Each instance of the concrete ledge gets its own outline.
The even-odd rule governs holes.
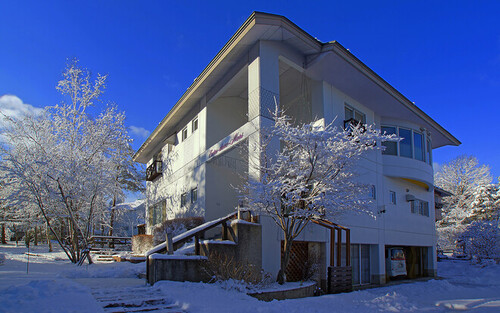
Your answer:
[[[316,282],[305,282],[304,285],[297,288],[288,289],[280,290],[276,290],[262,291],[254,293],[249,293],[247,294],[262,301],[266,301],[291,299],[310,297],[314,296],[314,292],[316,289]]]
[[[148,266],[147,273],[148,282],[152,285],[156,282],[162,280],[182,281],[201,282],[208,282],[210,279],[203,269],[208,258],[201,256],[179,256],[175,255],[153,254],[148,258],[147,265]]]

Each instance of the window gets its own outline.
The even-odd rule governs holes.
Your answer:
[[[411,158],[413,157],[412,138],[412,131],[409,129],[399,128],[399,135],[402,139],[400,142],[400,156]]]
[[[183,129],[182,132],[182,141],[184,141],[187,137],[188,134],[187,127]]]
[[[426,201],[416,199],[412,201],[411,202],[411,213],[429,217],[429,203]]]
[[[414,200],[410,202],[411,204],[411,213],[416,214],[418,214],[418,200]]]
[[[357,285],[368,284],[370,283],[370,246],[365,244],[351,244],[351,259],[352,273],[353,285]]]
[[[423,133],[410,129],[393,126],[381,126],[381,132],[387,134],[397,134],[402,139],[398,142],[382,142],[382,145],[387,148],[381,154],[388,155],[397,155],[418,160],[432,165],[431,154],[431,146],[429,137],[425,140]]]
[[[195,188],[191,190],[191,203],[195,203],[197,200],[197,188]]]
[[[376,198],[376,186],[374,185],[372,185],[370,191],[370,197],[375,200]]]
[[[186,206],[187,202],[187,193],[183,193],[181,196],[181,207],[182,207]]]
[[[417,132],[413,132],[414,140],[413,139],[414,144],[415,154],[415,159],[422,161],[426,161],[424,159],[424,151],[423,136],[422,134]]]
[[[345,108],[345,120],[354,119],[359,122],[363,124],[366,124],[366,118],[365,114],[351,107],[346,105]]]
[[[429,203],[425,201],[419,201],[419,214],[425,216],[429,217]]]
[[[149,214],[149,221],[151,226],[154,225],[158,224],[162,222],[166,219],[166,200],[163,200],[156,203],[150,207]]]
[[[385,150],[383,150],[382,154],[391,155],[397,155],[397,148],[398,142],[394,141],[386,141],[381,143],[383,144],[381,145],[385,146]],[[396,135],[396,127],[394,127],[382,126],[381,129],[382,133],[389,135],[393,134]]]
[[[198,118],[195,118],[192,122],[192,132],[195,132],[198,128]]]
[[[397,205],[396,198],[396,192],[394,191],[389,191],[390,197],[390,203],[395,205],[396,203]]]

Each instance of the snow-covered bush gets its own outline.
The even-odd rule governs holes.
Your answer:
[[[140,235],[136,235],[132,237],[132,251],[134,255],[143,255],[149,250],[153,247],[153,236],[149,235],[142,234]]]
[[[2,264],[5,262],[5,258],[6,259],[4,254],[2,253],[0,253],[0,265],[4,265]]]
[[[167,220],[162,223],[154,228],[153,233],[153,241],[155,245],[165,242],[166,234],[168,232],[175,236],[176,236],[186,231],[196,227],[204,223],[204,217],[187,217],[185,218],[178,218],[170,220]]]
[[[467,227],[460,237],[461,240],[464,244],[466,254],[475,262],[481,262],[485,259],[496,259],[500,258],[499,235],[500,237],[498,221],[475,221]]]
[[[246,292],[250,290],[255,290],[262,289],[274,283],[274,279],[272,275],[261,270],[252,265],[222,253],[211,252],[208,258],[208,262],[203,265],[203,269],[208,276],[212,277],[212,281],[220,285],[224,289],[230,289],[242,292]]]

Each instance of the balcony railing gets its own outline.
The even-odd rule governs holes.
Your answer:
[[[146,179],[147,181],[151,181],[158,177],[162,175],[162,161],[158,160],[156,160],[149,166],[147,167],[146,172]]]
[[[344,120],[344,128],[345,130],[349,130],[353,128],[358,127],[359,124],[362,130],[362,131],[366,131],[366,129],[364,125],[359,121],[353,118],[351,118],[347,120]]]

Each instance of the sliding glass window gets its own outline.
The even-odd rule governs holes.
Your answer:
[[[409,129],[399,128],[399,137],[401,137],[402,138],[400,142],[400,156],[411,158],[413,157],[412,138],[412,131]]]
[[[385,146],[385,150],[383,150],[382,154],[391,155],[397,155],[397,147],[398,143],[395,141],[386,141],[381,143],[383,144],[381,145]],[[396,129],[396,127],[382,126],[381,130],[383,134],[390,135],[394,134],[395,135],[397,134]]]
[[[421,133],[415,132],[413,133],[414,137],[414,141],[415,155],[415,159],[422,161],[426,161],[424,159],[424,149],[423,136]]]

